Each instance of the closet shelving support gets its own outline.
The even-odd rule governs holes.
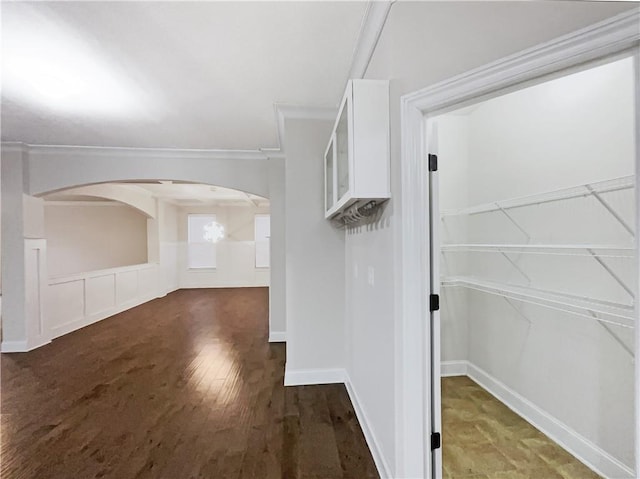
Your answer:
[[[590,256],[617,258],[634,258],[634,250],[632,246],[626,247],[607,245],[595,245],[578,244],[574,245],[562,244],[446,244],[441,247],[442,252],[461,252],[512,253],[569,256]]]
[[[442,287],[463,287],[499,296],[518,301],[541,306],[610,324],[628,328],[634,328],[634,305],[601,300],[575,295],[518,285],[501,283],[466,277],[453,277],[442,279]]]
[[[635,179],[633,175],[623,177],[494,202],[463,209],[445,211],[442,215],[443,221],[452,216],[475,215],[487,213],[502,213],[526,238],[526,243],[514,244],[445,244],[441,246],[442,253],[473,252],[501,254],[518,270],[529,284],[530,278],[511,255],[527,254],[592,257],[629,295],[630,305],[519,285],[498,283],[469,277],[443,278],[442,287],[463,287],[503,297],[514,309],[513,300],[538,305],[590,319],[595,319],[619,342],[624,345],[610,329],[610,324],[628,328],[634,328],[634,295],[632,290],[606,262],[606,258],[635,258],[635,252],[630,242],[626,245],[582,244],[532,244],[529,232],[518,223],[509,210],[564,200],[593,197],[630,235],[630,240],[634,238],[634,230],[608,201],[603,194],[633,189],[635,185]]]
[[[613,179],[554,190],[542,193],[493,202],[462,209],[442,211],[442,218],[465,215],[473,215],[494,212],[502,212],[506,214],[508,210],[521,207],[538,205],[557,201],[590,196],[595,198],[633,236],[633,230],[626,222],[602,196],[602,194],[626,190],[634,188],[635,177],[630,175]]]

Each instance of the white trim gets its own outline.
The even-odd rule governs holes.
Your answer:
[[[229,282],[227,283],[214,280],[210,281],[217,281],[213,284],[206,284],[195,282],[193,284],[188,281],[181,281],[178,289],[217,289],[240,288],[268,288],[269,284],[268,281],[261,283],[255,281],[242,283],[236,282]],[[216,269],[211,269],[201,270],[194,269],[188,270],[188,274],[198,274],[215,273]],[[194,282],[198,280],[190,280]]]
[[[32,155],[45,157],[49,155],[81,156],[90,160],[100,160],[106,157],[111,158],[126,159],[130,158],[155,160],[160,159],[171,159],[180,160],[189,159],[212,160],[266,160],[267,156],[262,152],[258,150],[204,149],[145,148],[117,147],[83,146],[26,144],[12,143],[2,143],[2,146],[16,147],[20,145]]]
[[[428,204],[429,191],[424,161],[423,114],[402,98],[401,109],[401,217],[397,222],[396,244],[400,246],[395,258],[400,266],[396,283],[396,313],[400,319],[396,323],[396,375],[399,379],[396,384],[396,428],[397,460],[395,474],[399,477],[430,477],[430,472],[425,470],[425,456],[427,431],[431,430],[429,422],[431,415],[425,406],[430,403],[430,384],[425,382],[427,375],[425,358],[431,357],[430,343],[425,326],[429,323],[425,292],[430,291],[428,218],[424,213],[424,205]]]
[[[27,145],[21,142],[9,141],[1,142],[0,145],[3,153],[11,153],[15,152],[22,153],[27,150]]]
[[[635,226],[640,225],[640,185],[640,176],[638,173],[640,170],[640,134],[638,130],[640,123],[640,49],[637,48],[634,55],[635,85],[635,152],[636,156],[635,161],[635,172],[636,176],[635,181]],[[634,373],[635,383],[635,396],[634,401],[635,409],[635,471],[640,472],[640,366],[639,361],[635,360],[634,363],[635,369]],[[635,258],[635,289],[634,298],[640,298],[640,238],[637,232],[634,236]],[[640,320],[637,302],[636,303],[636,322],[634,343],[636,352],[640,350],[640,327],[637,325]]]
[[[425,358],[430,357],[429,344],[422,341],[423,327],[427,320],[426,295],[430,290],[428,276],[429,267],[424,257],[430,246],[425,233],[428,223],[422,207],[428,194],[424,171],[425,117],[483,100],[495,95],[520,88],[527,82],[532,82],[546,76],[636,48],[640,37],[640,11],[634,9],[588,27],[533,47],[471,71],[401,97],[401,217],[398,221],[396,254],[400,264],[395,296],[402,303],[397,306],[399,316],[396,347],[396,371],[399,379],[396,389],[397,412],[396,419],[396,442],[399,451],[396,475],[431,478],[431,471],[416,472],[418,465],[430,457],[422,439],[427,435],[417,436],[419,420],[429,429],[429,414],[422,404],[430,404],[425,382],[428,376],[419,374],[425,369]],[[636,437],[636,461],[640,461],[640,437]],[[414,400],[417,394],[425,398],[425,403]],[[410,364],[422,366],[410,368]],[[416,440],[421,443],[416,448]]]
[[[286,342],[286,331],[270,331],[269,333],[269,337],[268,341],[271,343],[284,342]]]
[[[402,101],[426,113],[458,105],[465,101],[496,92],[498,90],[573,67],[582,63],[615,54],[631,48],[640,40],[640,31],[638,27],[640,20],[640,14],[638,9],[627,11],[603,21],[519,52],[483,66],[453,77],[447,80],[403,96]]]
[[[347,373],[345,371],[345,385],[357,418],[366,441],[373,458],[380,477],[382,479],[393,478],[392,474],[388,464],[385,459],[378,441],[370,425],[370,422],[364,410],[354,387]]]
[[[469,362],[465,360],[453,360],[449,361],[441,361],[441,377],[466,376],[468,372],[468,368]]]
[[[27,345],[27,341],[25,340],[23,341],[2,341],[1,345],[1,349],[2,353],[26,352],[30,350]],[[35,349],[34,347],[30,349]]]
[[[284,137],[285,129],[285,119],[315,120],[335,120],[337,109],[330,106],[301,106],[289,105],[281,103],[274,103],[274,111],[276,119],[278,145],[278,149],[269,150],[269,158],[285,158],[285,152]]]
[[[352,56],[349,73],[346,80],[363,78],[370,62],[387,19],[390,10],[395,0],[369,0],[362,21]],[[286,118],[293,119],[315,119],[336,120],[336,108],[323,106],[317,107],[288,105],[279,103],[274,103],[278,144],[278,148],[261,148],[260,151],[268,158],[285,158],[284,130],[284,122]]]
[[[329,369],[302,369],[292,370],[285,366],[284,385],[289,386],[314,385],[323,384],[345,383],[346,372],[343,368]]]
[[[283,151],[282,152],[280,148],[261,148],[260,151],[267,156],[268,159],[284,159],[285,155]],[[278,136],[279,138],[279,133]]]
[[[468,369],[468,376],[516,413],[541,431],[587,466],[604,477],[620,479],[635,477],[633,470],[626,466],[583,436],[489,374],[471,363],[467,363]]]
[[[361,24],[353,54],[349,72],[348,79],[360,79],[364,77],[374,52],[392,6],[395,0],[380,0],[378,1],[369,1]]]

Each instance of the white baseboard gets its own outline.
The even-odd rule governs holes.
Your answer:
[[[265,288],[269,287],[269,284],[250,282],[229,282],[227,283],[218,281],[205,283],[206,282],[184,282],[184,281],[179,284],[179,289],[218,289],[241,288]]]
[[[635,477],[634,471],[619,461],[595,444],[537,406],[530,401],[478,367],[467,361],[456,361],[447,363],[467,363],[467,375],[511,409],[545,434],[587,466],[606,478],[626,479]],[[455,369],[452,365],[450,369]],[[462,367],[457,364],[456,367]]]
[[[0,349],[2,353],[28,352],[36,349],[50,343],[52,341],[49,339],[41,339],[36,342],[31,344],[27,341],[3,341],[0,346]]]
[[[269,342],[286,342],[286,332],[282,331],[270,331],[269,336]]]
[[[468,366],[468,361],[464,360],[456,360],[452,361],[441,361],[441,377],[463,376],[467,376]]]
[[[6,353],[25,352],[29,351],[26,339],[23,341],[2,341],[1,346],[2,353]]]
[[[381,479],[391,479],[392,477],[389,466],[385,460],[378,442],[373,431],[370,426],[370,423],[358,397],[355,389],[347,373],[345,371],[345,385],[355,412],[357,418],[363,432],[366,441],[375,463],[379,475]]]
[[[285,365],[284,386],[293,386],[310,385],[325,384],[344,383],[346,374],[345,370],[341,368],[331,369],[302,369],[294,370],[288,369]]]

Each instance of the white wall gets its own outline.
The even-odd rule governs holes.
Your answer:
[[[158,257],[163,284],[162,288],[166,294],[179,289],[178,274],[178,251],[179,247],[178,238],[178,208],[174,205],[162,201],[158,201],[158,216],[157,220],[158,230]]]
[[[24,185],[28,181],[23,167],[25,153],[19,148],[14,148],[9,145],[2,145],[2,213],[1,217],[3,237],[2,248],[2,272],[3,282],[2,323],[3,343],[26,344],[27,340],[25,303],[26,299],[25,285],[24,208]]]
[[[449,198],[465,190],[468,206],[628,175],[634,173],[634,94],[632,61],[626,59],[491,100],[472,109],[467,117],[449,117],[439,125],[440,134],[458,140],[440,146],[440,168],[442,176],[452,178],[463,166],[468,172],[442,188],[442,196]],[[633,330],[609,325],[618,340],[594,320],[516,302],[520,314],[498,297],[476,292],[466,294],[467,311],[442,311],[443,322],[468,320],[468,353],[456,358],[447,349],[454,341],[455,331],[443,331],[443,356],[455,359],[466,359],[632,469],[634,462],[634,367],[632,357],[618,341],[633,351]],[[633,245],[633,237],[592,197],[511,210],[512,217],[532,236],[528,238],[499,213],[444,219],[444,240],[457,243],[541,243]],[[634,300],[592,257],[533,255],[513,256],[529,281],[498,254],[470,253],[465,267],[456,274],[517,284],[629,304]],[[602,195],[632,225],[634,216],[634,195],[630,190]],[[602,258],[634,290],[633,260]],[[451,233],[459,222],[467,223],[467,238]],[[449,127],[454,122],[466,121],[467,132]],[[444,258],[458,262],[457,253],[447,253]],[[460,144],[465,144],[469,155],[459,155]]]
[[[324,219],[323,156],[332,127],[332,121],[286,119],[285,124],[286,168],[286,277],[287,353],[285,383],[297,373],[311,370],[318,372],[345,368],[345,327],[344,230],[337,229]]]
[[[285,208],[286,202],[285,179],[285,164],[284,159],[269,159],[269,186],[271,225],[270,230],[271,235],[270,242],[270,259],[271,263],[270,272],[270,286],[269,290],[270,296],[270,341],[285,340],[286,332],[286,250],[285,227]]]
[[[401,206],[400,201],[400,99],[403,95],[534,45],[596,22],[633,6],[628,4],[577,2],[395,2],[364,77],[375,79],[391,79],[390,108],[392,198],[378,227],[347,236],[347,250],[361,250],[358,260],[361,264],[374,266],[376,278],[392,278],[393,290],[363,289],[352,310],[372,312],[369,318],[348,318],[352,325],[351,338],[359,338],[368,343],[371,338],[388,337],[386,341],[379,339],[377,347],[359,347],[360,361],[385,364],[394,363],[394,368],[382,368],[374,374],[353,372],[350,376],[357,388],[363,410],[367,413],[372,431],[381,439],[384,458],[391,466],[394,477],[414,477],[423,475],[421,454],[408,444],[404,444],[405,430],[411,422],[420,424],[421,417],[407,417],[402,407],[402,397],[382,392],[392,389],[400,391],[402,386],[400,371],[407,370],[412,382],[420,382],[423,376],[419,366],[397,362],[397,346],[403,338],[401,328],[396,328],[392,337],[390,324],[399,324],[402,313],[400,294],[402,283],[396,279],[399,275],[400,256],[391,256],[395,246],[400,243]],[[347,264],[347,279],[352,277],[352,265]],[[395,417],[393,425],[389,426],[388,417]],[[347,346],[348,351],[355,346],[351,341]],[[357,288],[356,282],[352,280],[351,289]],[[366,387],[366,394],[359,391]]]
[[[438,128],[440,205],[441,210],[464,208],[469,205],[468,193],[469,175],[469,149],[468,142],[459,139],[468,137],[468,115],[448,115],[437,119]],[[468,353],[468,291],[463,288],[442,288],[441,296],[441,360],[445,361],[468,360]],[[449,221],[441,224],[441,243],[465,243],[468,234],[465,222]],[[468,256],[464,253],[441,255],[441,275],[458,275],[468,267]]]
[[[174,180],[215,185],[236,189],[268,198],[268,162],[262,153],[242,152],[237,155],[222,153],[215,151],[111,148],[89,147],[41,146],[26,146],[28,162],[28,180],[25,185],[27,193],[34,195],[76,186],[127,180]]]
[[[40,194],[69,187],[125,180],[165,179],[208,183],[269,197],[271,187],[274,195],[281,194],[280,211],[272,211],[272,215],[282,219],[272,225],[272,236],[284,238],[284,207],[283,194],[275,191],[283,181],[284,170],[274,166],[278,161],[267,160],[265,154],[258,152],[233,152],[49,146],[36,146],[2,143],[2,219],[4,232],[2,246],[2,274],[4,278],[12,278],[10,287],[5,284],[3,302],[3,348],[8,347],[15,351],[25,351],[29,343],[25,312],[25,251],[24,240],[33,228],[29,225],[32,217],[28,214],[25,223],[25,211],[31,208],[25,204],[23,193]],[[159,286],[158,295],[178,288],[176,262],[178,256],[177,237],[172,239],[170,223],[177,221],[175,207],[158,205],[157,218],[149,221],[150,241],[148,246],[152,261],[159,260],[162,274],[166,280]],[[280,339],[284,336],[284,284],[279,284],[279,301],[273,301],[279,311],[274,311]],[[284,245],[276,245],[272,240],[272,249],[280,251],[279,278],[284,282]],[[272,250],[272,265],[278,255]]]
[[[48,253],[48,276],[56,276],[147,263],[147,217],[131,207],[117,203],[100,203],[95,206],[87,203],[75,205],[69,203],[45,202],[44,219]]]
[[[211,206],[183,207],[179,208],[177,217],[178,245],[178,264],[179,284],[181,288],[239,287],[260,286],[268,286],[270,277],[269,268],[255,268],[254,219],[255,215],[269,213],[269,208],[258,208],[248,205],[246,206]],[[225,238],[216,243],[217,265],[215,269],[189,269],[187,251],[187,218],[189,214],[216,214],[216,221],[225,228]]]

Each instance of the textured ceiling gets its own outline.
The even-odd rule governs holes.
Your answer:
[[[343,92],[366,3],[362,2],[2,2],[2,140],[37,144],[185,148],[258,149],[278,147],[274,103],[315,106],[336,106]],[[52,84],[61,88],[48,91]]]

